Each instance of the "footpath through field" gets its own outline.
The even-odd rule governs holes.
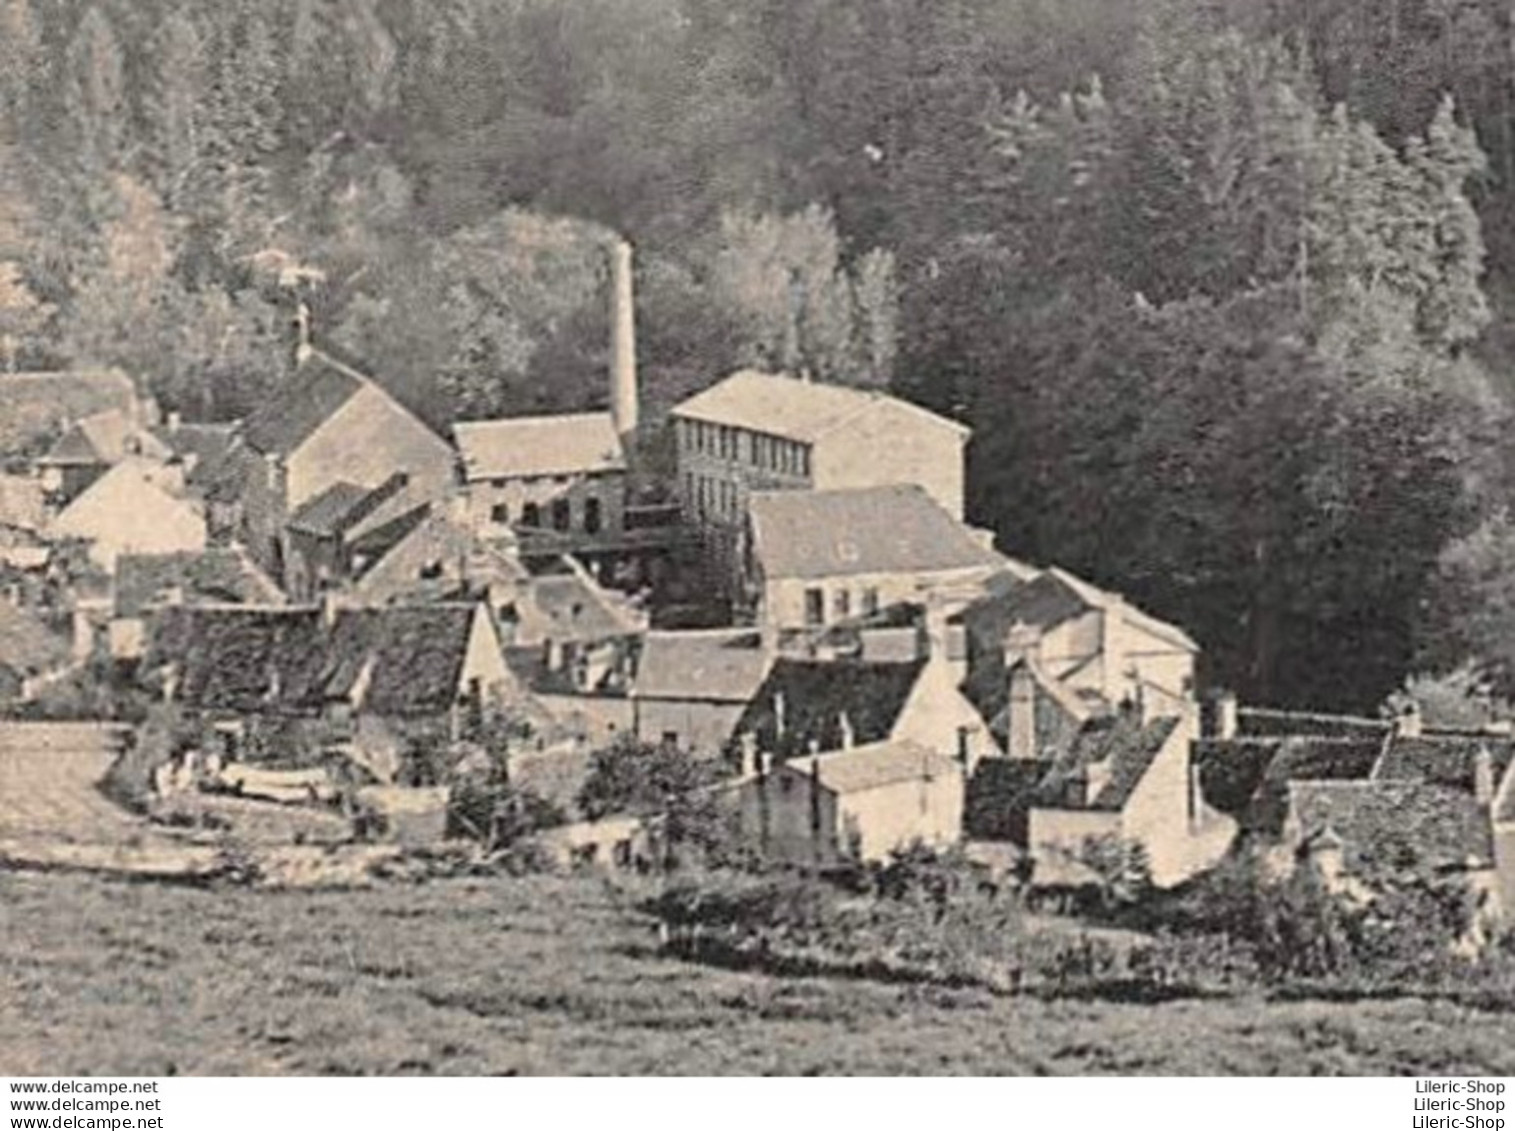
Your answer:
[[[53,866],[168,874],[188,874],[214,865],[215,850],[183,844],[154,832],[148,823],[110,801],[98,787],[126,739],[125,728],[101,723],[0,722],[0,862],[34,866]]]

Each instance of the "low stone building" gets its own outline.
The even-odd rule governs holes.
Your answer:
[[[886,741],[764,766],[748,765],[740,782],[733,786],[742,836],[768,859],[801,865],[832,866],[846,861],[865,862],[886,860],[891,852],[917,844],[942,848],[958,843],[962,835],[964,780],[961,764],[915,741]]]

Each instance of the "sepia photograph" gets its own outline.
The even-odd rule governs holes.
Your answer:
[[[1504,1127],[1487,1112],[1515,1072],[1515,9],[1508,0],[0,0],[0,1078],[892,1076],[1415,1077],[1414,1127]],[[129,1120],[81,1122],[79,1088],[7,1084],[12,1127],[191,1127],[142,1083]]]

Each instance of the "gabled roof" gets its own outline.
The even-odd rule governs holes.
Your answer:
[[[524,635],[566,642],[599,642],[638,634],[644,627],[624,605],[623,599],[601,588],[577,570],[533,576],[520,585],[517,607]]]
[[[464,476],[467,481],[601,473],[625,470],[625,455],[611,415],[606,412],[525,417],[457,423],[452,429],[461,456]]]
[[[71,425],[46,454],[38,460],[38,464],[56,466],[87,466],[116,463],[130,455],[145,455],[157,459],[166,459],[172,452],[153,433],[140,427],[127,411],[117,408],[103,411],[83,418]]]
[[[816,750],[823,753],[846,746],[845,716],[854,746],[880,742],[889,738],[927,662],[922,659],[897,663],[876,663],[850,660],[808,661],[778,658],[734,729],[736,734],[752,733],[761,749],[783,758],[798,757]]]
[[[329,626],[318,609],[169,607],[157,619],[147,663],[149,669],[172,663],[178,670],[177,699],[200,709],[309,711],[364,690],[362,708],[384,715],[437,714],[453,705],[476,608],[468,603],[341,610]]]
[[[378,522],[387,521],[393,507],[385,508],[386,515],[377,515],[381,508],[402,496],[409,484],[408,474],[397,471],[377,487],[367,487],[344,481],[336,482],[298,507],[286,523],[290,529],[324,538],[339,537],[359,527],[372,517]]]
[[[344,481],[338,481],[304,503],[293,512],[287,523],[291,529],[323,536],[330,536],[340,533],[349,518],[372,493],[370,488]]]
[[[244,422],[240,434],[244,443],[259,454],[285,456],[295,451],[353,397],[371,382],[360,373],[318,352],[312,352],[296,372],[288,385]]]
[[[116,564],[114,610],[117,617],[135,617],[161,604],[197,604],[216,603],[268,605],[282,603],[283,596],[274,583],[238,548],[216,548],[197,553],[186,552],[159,554],[122,554]],[[177,591],[170,602],[167,594]]]
[[[1467,791],[1424,782],[1375,780],[1351,782],[1300,782],[1289,786],[1290,811],[1304,842],[1329,828],[1342,840],[1349,863],[1362,872],[1395,871],[1420,865],[1436,868],[1488,867],[1493,859],[1492,826],[1488,812]]]
[[[92,414],[112,409],[131,411],[137,402],[135,386],[130,378],[119,369],[87,369],[0,375],[0,452],[15,452],[43,440],[61,428]]]
[[[1204,800],[1214,808],[1233,817],[1251,830],[1276,837],[1282,830],[1288,809],[1291,783],[1314,781],[1368,781],[1384,743],[1377,737],[1242,737],[1231,739],[1205,739],[1195,744],[1195,759]]]
[[[761,645],[760,633],[747,628],[685,631],[651,631],[644,636],[631,697],[645,699],[668,699],[746,704],[758,692],[772,660]]]
[[[865,390],[743,369],[674,407],[675,416],[731,426],[803,442],[812,442],[872,408],[887,406],[911,413],[928,426],[950,431],[966,439],[970,429],[911,403],[875,390]]]
[[[1022,659],[1020,663],[1032,678],[1034,691],[1033,705],[1037,748],[1050,754],[1062,745],[1064,736],[1074,733],[1093,717],[1109,713],[1111,709],[1101,698],[1090,699],[1071,689],[1055,678],[1038,661]],[[1003,750],[1008,747],[1010,720],[1009,686],[1010,670],[1005,667],[1002,654],[993,654],[972,668],[961,688]]]
[[[784,768],[788,772],[817,777],[824,788],[839,795],[855,794],[891,785],[963,774],[956,761],[912,740],[883,742],[788,761]]]
[[[324,635],[319,609],[211,608],[168,607],[156,618],[144,671],[171,664],[177,669],[176,700],[199,709],[238,711],[318,706]]]
[[[348,543],[354,562],[353,574],[361,578],[379,565],[386,557],[434,516],[434,509],[431,504],[422,504],[386,522],[366,530]]]
[[[1501,781],[1515,754],[1515,745],[1508,736],[1464,734],[1433,734],[1411,737],[1394,734],[1388,740],[1373,773],[1374,779],[1430,782],[1471,792],[1476,789],[1477,768],[1480,757],[1488,756],[1494,785]]]
[[[94,537],[102,525],[117,527],[123,514],[136,513],[136,507],[151,508],[156,511],[158,521],[167,513],[199,514],[197,507],[177,491],[173,472],[161,465],[143,459],[129,458],[114,465],[54,517],[52,529],[57,535]]]
[[[1065,753],[1057,758],[1038,790],[1039,805],[1048,808],[1120,812],[1180,723],[1177,718],[1158,718],[1146,723],[1123,713],[1088,721]],[[1090,796],[1089,784],[1098,782],[1096,791]]]
[[[1017,623],[1046,632],[1087,613],[1101,611],[1179,649],[1198,653],[1200,647],[1186,632],[1141,610],[1117,594],[1101,589],[1056,566],[1037,572],[1022,566],[986,584],[986,593],[953,617],[967,625],[981,643],[990,648],[1002,644],[1009,628]]]
[[[980,543],[921,487],[912,484],[828,491],[778,491],[753,494],[749,503],[753,550],[767,578],[816,579],[879,573],[937,573],[1000,566],[1005,559]]]
[[[53,631],[31,610],[18,608],[6,602],[0,602],[0,667],[7,667],[26,675],[40,675],[65,667],[71,658],[70,643],[65,637]]]

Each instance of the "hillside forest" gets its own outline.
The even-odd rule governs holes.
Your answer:
[[[1456,673],[1472,689],[1515,690],[1515,473],[1505,436],[1515,383],[1515,8],[1497,0],[221,0],[0,0],[0,367],[120,364],[186,419],[235,419],[288,379],[292,296],[307,298],[320,341],[362,365],[433,423],[493,414],[569,410],[603,402],[606,350],[604,241],[618,231],[637,245],[641,383],[649,417],[743,363],[811,372],[816,379],[884,387],[972,424],[970,514],[1017,557],[1069,567],[1188,628],[1204,646],[1209,680],[1261,703],[1372,710],[1412,676]]]

